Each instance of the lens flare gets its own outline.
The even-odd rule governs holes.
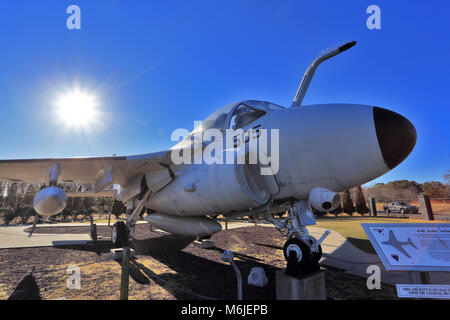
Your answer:
[[[79,89],[74,89],[60,95],[56,101],[56,113],[59,119],[64,125],[70,129],[90,129],[100,121],[100,112],[98,99],[93,94]]]

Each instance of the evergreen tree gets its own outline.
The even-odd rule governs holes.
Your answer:
[[[23,198],[23,203],[27,205],[32,205],[34,197],[37,192],[38,188],[34,185],[32,184],[28,184],[25,190],[24,199]]]
[[[342,211],[347,214],[352,215],[354,211],[355,213],[355,208],[352,200],[350,194],[349,190],[348,190],[344,192],[342,196]]]
[[[0,211],[0,217],[2,218],[3,222],[5,225],[9,225],[16,217],[14,211],[9,207],[7,208],[5,208]]]
[[[31,217],[35,215],[34,209],[29,205],[19,205],[15,208],[14,213],[15,217],[17,217],[19,218],[21,223],[24,224],[26,224]]]
[[[143,207],[139,215],[139,218],[142,220],[145,213],[147,213],[147,208]]]
[[[369,208],[367,206],[361,186],[360,185],[355,188],[355,197],[356,207],[356,211],[362,215],[363,215],[369,212]]]
[[[4,202],[4,198],[5,190],[6,183],[0,183],[0,208],[3,207]]]
[[[17,204],[17,203],[18,183],[12,183],[11,185],[10,183],[7,189],[7,193],[5,201],[6,205],[12,208],[15,208]]]
[[[117,217],[115,218],[119,218],[121,214],[125,213],[126,211],[126,206],[119,200],[115,199],[113,203],[113,204],[112,208],[111,213]]]

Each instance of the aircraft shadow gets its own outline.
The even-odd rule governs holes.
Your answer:
[[[251,243],[259,246],[261,246],[266,247],[278,250],[283,250],[283,248],[279,246],[277,246],[265,244],[257,243],[253,242]]]
[[[151,282],[149,278],[141,271],[140,265],[134,262],[135,261],[134,259],[130,259],[129,268],[129,276],[137,283],[143,285],[149,285]],[[122,265],[122,259],[116,259],[116,262],[120,265]]]
[[[237,299],[237,285],[236,276],[229,264],[218,262],[224,249],[216,247],[209,249],[201,249],[201,256],[184,250],[196,239],[192,237],[184,237],[168,234],[152,233],[152,237],[145,239],[134,239],[130,241],[130,247],[134,249],[137,256],[149,256],[171,269],[170,273],[156,274],[149,268],[139,263],[139,258],[130,262],[130,277],[139,284],[150,286],[152,282],[162,287],[177,299],[186,300],[211,298],[216,299]],[[241,272],[243,281],[243,294],[245,299],[275,299],[275,271],[279,269],[265,263],[260,259],[237,252],[234,252],[236,264]],[[59,246],[56,248],[94,252],[99,255],[108,253],[113,247],[111,241],[98,241],[81,245],[69,245]],[[252,267],[263,267],[269,280],[269,284],[263,288],[247,285],[247,278]],[[121,264],[121,258],[117,262]]]
[[[112,241],[104,240],[99,240],[97,241],[84,244],[80,244],[60,245],[55,245],[54,248],[61,249],[68,249],[84,251],[91,252],[95,252],[99,257],[102,253],[103,254],[109,253],[111,249],[115,248],[111,242]]]
[[[163,287],[178,299],[202,299],[198,295],[219,299],[236,299],[236,276],[229,264],[221,263],[212,260],[217,253],[221,255],[224,249],[216,247],[209,249],[201,249],[205,252],[211,251],[211,259],[202,257],[183,250],[196,239],[171,235],[165,235],[160,237],[133,241],[131,245],[137,254],[143,256],[150,256],[162,263],[176,272],[157,275],[141,264],[140,269],[157,284]],[[248,299],[275,298],[274,285],[275,271],[279,269],[263,263],[259,259],[237,252],[233,252],[236,258],[235,262],[242,274],[244,298]],[[261,267],[265,269],[268,279],[273,284],[261,289],[247,284],[247,277],[252,267]],[[197,294],[191,295],[173,286],[175,285]]]
[[[40,289],[36,281],[35,277],[31,274],[29,274],[22,279],[15,289],[13,293],[9,296],[8,300],[42,300],[40,293]]]
[[[350,237],[348,237],[347,240],[356,247],[364,252],[371,254],[377,254],[371,243],[368,239],[362,239]]]

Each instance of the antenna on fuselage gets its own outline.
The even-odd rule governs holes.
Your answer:
[[[356,44],[356,40],[345,44],[335,49],[325,53],[321,55],[311,63],[311,64],[305,72],[295,97],[291,106],[292,107],[297,107],[301,106],[301,104],[307,91],[314,74],[318,66],[324,61],[339,54],[344,51],[348,50]]]

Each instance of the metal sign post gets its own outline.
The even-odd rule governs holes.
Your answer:
[[[120,300],[128,300],[129,279],[129,257],[128,253],[129,249],[128,247],[124,247],[122,253],[122,266],[121,281],[120,296]]]
[[[430,199],[428,195],[420,194],[418,198],[419,198],[420,208],[421,206],[422,212],[422,216],[424,220],[428,220],[432,221],[434,220],[434,216],[431,204]]]
[[[370,215],[373,216],[377,216],[376,201],[377,200],[373,197],[369,197],[369,205]]]

